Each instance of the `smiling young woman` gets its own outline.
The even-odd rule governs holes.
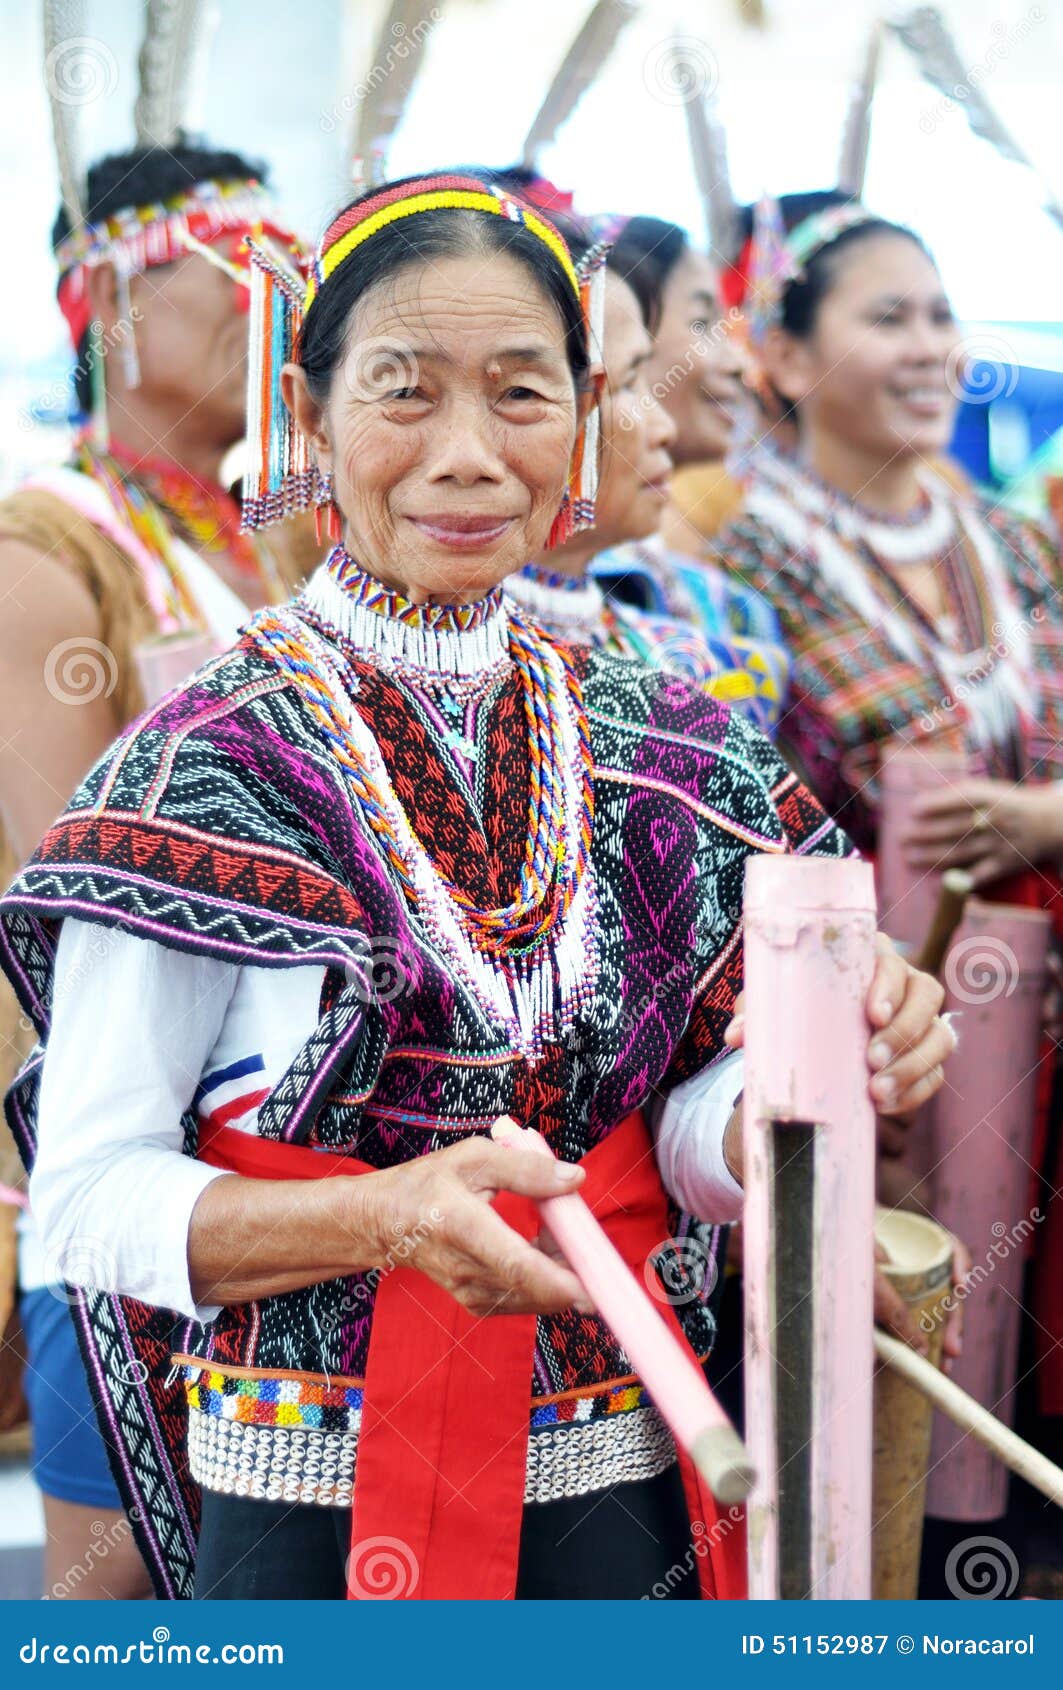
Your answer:
[[[865,850],[876,850],[881,812],[880,769],[891,749],[907,743],[921,752],[926,768],[945,757],[952,763],[947,781],[917,800],[905,848],[914,874],[962,866],[989,901],[1047,908],[1063,933],[1063,666],[1063,570],[1055,541],[942,471],[962,379],[962,337],[934,261],[917,235],[847,202],[813,212],[792,230],[787,240],[796,273],[784,285],[761,349],[764,374],[797,433],[794,453],[763,442],[754,449],[743,514],[715,541],[723,561],[776,606],[793,660],[791,695],[780,733],[784,751]],[[1063,1310],[1059,1295],[1063,1257],[1063,1205],[1052,1199],[1037,1239],[1032,1275],[1037,1387],[1041,1411],[1059,1426],[1063,1408]],[[1054,1048],[1041,1074],[1047,1104],[1055,1064],[1055,1103],[1019,1126],[1047,1193],[1059,1188],[1063,1149],[1058,1132],[1060,1069]],[[981,1164],[979,1131],[989,1135],[984,1096],[972,1098],[966,1157],[973,1181]],[[955,1085],[963,1096],[963,1052]]]
[[[1063,693],[1058,658],[1062,622],[1059,555],[1047,536],[946,477],[939,468],[955,423],[963,340],[935,264],[917,235],[848,203],[809,216],[788,238],[800,274],[787,281],[759,353],[766,377],[797,430],[794,453],[758,445],[741,517],[717,537],[719,555],[777,608],[793,658],[793,683],[783,736],[823,800],[865,846],[874,845],[879,758],[894,737],[969,756],[972,780],[951,791],[941,815],[929,813],[913,848],[972,868],[979,884],[1063,852],[1063,806],[1047,783],[1063,775]],[[996,806],[1000,827],[971,832],[973,812]]]
[[[269,404],[248,500],[255,521],[309,498],[319,476],[338,543],[299,601],[253,618],[240,641],[154,709],[100,761],[0,907],[0,945],[46,1048],[15,1083],[13,1114],[37,1159],[31,1190],[44,1233],[71,1263],[87,1260],[82,1332],[142,1543],[162,1593],[211,1597],[608,1597],[729,1595],[742,1590],[741,1533],[710,1531],[714,1508],[576,1277],[539,1242],[535,1198],[579,1188],[640,1275],[661,1257],[685,1289],[667,1316],[701,1357],[713,1340],[708,1305],[683,1275],[674,1204],[722,1223],[741,1203],[740,1053],[725,1038],[741,987],[740,884],[750,849],[845,854],[850,846],[755,729],[680,681],[550,637],[500,592],[505,575],[589,515],[582,453],[593,394],[582,283],[557,232],[532,208],[479,180],[448,176],[399,182],[355,202],[325,232],[304,302],[278,269],[252,312],[264,334],[251,395],[284,389],[296,427]],[[941,989],[884,952],[867,1005],[877,1102],[902,1111],[934,1091],[952,1036],[936,1017]],[[494,1141],[489,1128],[503,1114],[537,1126],[560,1161]]]

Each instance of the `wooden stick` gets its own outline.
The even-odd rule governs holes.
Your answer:
[[[703,1476],[714,1496],[728,1505],[743,1501],[756,1479],[748,1453],[693,1358],[672,1333],[579,1193],[573,1193],[539,1200],[542,1215],[578,1278],[630,1359],[658,1409]],[[553,1152],[535,1128],[523,1129],[509,1117],[501,1117],[492,1128],[492,1137],[515,1148],[529,1148],[552,1157]]]
[[[876,1329],[874,1333],[875,1352],[879,1359],[897,1370],[911,1385],[929,1398],[935,1406],[986,1447],[1003,1463],[1058,1506],[1063,1507],[1063,1470],[1027,1443],[923,1357],[902,1342]]]
[[[967,901],[974,888],[973,877],[961,868],[951,868],[943,873],[938,901],[929,932],[920,951],[912,960],[914,967],[936,977],[940,975],[951,941],[964,914]]]

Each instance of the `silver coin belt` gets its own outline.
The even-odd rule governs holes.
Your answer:
[[[352,1501],[358,1431],[327,1432],[313,1428],[248,1424],[216,1416],[189,1409],[189,1460],[193,1478],[206,1490],[242,1497],[328,1507],[351,1507]],[[657,1410],[649,1404],[602,1418],[532,1430],[529,1438],[524,1499],[529,1504],[587,1495],[623,1482],[654,1477],[676,1460],[675,1442]]]

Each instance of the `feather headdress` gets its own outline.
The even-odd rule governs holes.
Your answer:
[[[630,0],[597,0],[561,62],[524,141],[523,163],[533,169],[541,151],[550,144],[602,69],[623,29],[637,13],[639,7]]]

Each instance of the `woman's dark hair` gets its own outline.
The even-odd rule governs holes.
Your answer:
[[[836,281],[840,262],[847,252],[873,238],[886,234],[901,236],[912,242],[932,261],[931,255],[922,240],[911,229],[883,218],[875,217],[844,230],[826,245],[812,254],[802,267],[802,274],[786,284],[780,304],[780,326],[799,339],[807,339],[814,331],[819,312]],[[787,234],[811,216],[834,207],[851,204],[851,197],[837,190],[823,191],[782,196],[778,203]],[[752,233],[754,207],[745,207],[741,214],[741,227],[746,238]]]
[[[655,335],[660,323],[664,291],[672,271],[690,248],[690,238],[686,230],[676,224],[650,216],[635,216],[623,225],[612,247],[608,266],[629,284],[637,298],[648,329]]]
[[[90,223],[137,206],[163,201],[189,190],[196,183],[209,180],[236,181],[255,179],[266,185],[266,166],[233,151],[213,149],[188,143],[180,136],[170,148],[146,147],[106,156],[90,167],[87,178],[85,218]],[[90,338],[87,330],[77,348],[77,363],[74,376],[75,401],[80,412],[89,413],[92,405]],[[53,250],[71,233],[71,224],[66,208],[59,209],[51,234]]]
[[[518,259],[556,309],[564,329],[566,355],[577,392],[586,387],[591,363],[581,306],[565,273],[546,244],[522,223],[492,213],[443,209],[401,219],[383,228],[342,263],[319,292],[303,326],[299,355],[311,394],[321,405],[326,401],[334,374],[345,356],[351,316],[358,301],[374,287],[409,266],[428,264],[451,257],[504,253]],[[350,210],[383,190],[377,186],[344,208]],[[421,175],[386,184],[390,189],[424,179]],[[475,172],[489,180],[488,172]]]

